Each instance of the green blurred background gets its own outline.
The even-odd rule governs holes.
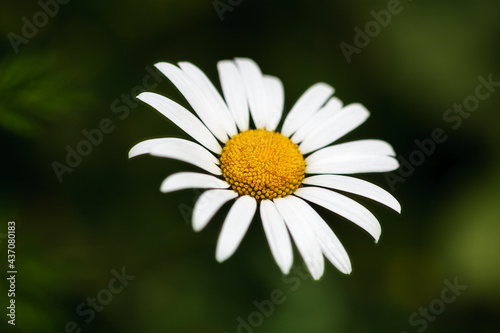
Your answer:
[[[14,49],[8,35],[22,35],[24,21],[43,20],[41,5],[34,1],[4,0],[0,12],[0,29],[4,37],[0,49],[0,145],[2,149],[2,175],[0,197],[1,268],[5,273],[7,221],[16,220],[17,240],[17,332],[63,332],[68,322],[74,321],[83,332],[498,332],[500,328],[500,203],[499,112],[500,90],[492,93],[456,130],[442,118],[445,111],[475,93],[479,76],[500,82],[500,3],[492,1],[401,1],[402,11],[347,62],[339,43],[354,44],[355,27],[363,28],[374,19],[370,12],[387,9],[389,1],[245,1],[219,2],[230,7],[220,18],[212,1],[72,1],[60,6],[57,13]],[[185,217],[199,192],[187,190],[172,194],[161,194],[158,187],[165,176],[181,170],[196,170],[180,162],[152,157],[126,158],[131,145],[148,137],[187,136],[150,108],[126,97],[137,94],[155,61],[189,61],[198,65],[217,83],[216,61],[237,56],[252,57],[265,72],[283,79],[288,109],[306,88],[318,81],[330,82],[344,103],[361,102],[372,112],[368,122],[342,140],[377,138],[389,141],[405,160],[417,147],[414,141],[430,138],[432,130],[441,127],[449,138],[402,182],[395,184],[394,194],[404,206],[401,216],[375,203],[360,199],[381,221],[384,235],[376,246],[364,231],[325,210],[319,210],[345,245],[353,263],[353,274],[345,277],[328,264],[324,277],[318,283],[294,273],[284,280],[272,258],[260,223],[256,218],[238,251],[223,265],[215,261],[215,244],[227,206],[201,233],[195,234]],[[112,128],[82,161],[59,181],[53,169],[54,160],[64,165],[68,146],[74,149],[105,117],[111,120]],[[113,271],[123,269],[135,278],[87,323],[76,308],[89,297],[104,296]],[[440,303],[445,281],[468,286],[451,304]],[[254,300],[264,305],[275,289],[284,294],[269,316],[258,314]],[[182,96],[164,78],[154,90],[182,102]],[[14,328],[6,323],[6,279],[1,280],[2,331]],[[361,176],[389,189],[383,174]],[[428,320],[418,311],[433,306]],[[299,268],[303,260],[296,254],[295,263]]]

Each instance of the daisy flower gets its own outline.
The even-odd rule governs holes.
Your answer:
[[[218,70],[223,96],[199,68],[188,62],[182,62],[177,65],[162,62],[155,65],[180,91],[196,114],[170,99],[152,92],[141,93],[137,98],[154,108],[189,135],[194,141],[177,138],[157,138],[140,142],[129,151],[129,158],[144,154],[180,160],[191,164],[206,172],[180,172],[169,176],[162,182],[160,190],[165,193],[190,188],[206,189],[194,205],[191,224],[196,232],[202,230],[221,207],[229,201],[234,201],[223,223],[216,247],[216,260],[222,263],[235,252],[242,240],[257,210],[273,256],[282,272],[288,274],[293,262],[292,238],[312,277],[317,280],[324,274],[324,256],[342,273],[349,274],[352,269],[348,254],[335,234],[310,203],[321,206],[356,224],[370,234],[377,242],[381,234],[381,227],[375,216],[361,204],[339,192],[345,192],[372,199],[400,213],[400,204],[389,192],[369,182],[346,175],[360,173],[393,171],[399,167],[393,148],[387,142],[379,140],[361,140],[331,145],[364,122],[370,114],[365,107],[357,103],[344,106],[341,100],[333,96],[334,88],[324,83],[317,83],[305,91],[284,118],[284,89],[281,81],[276,77],[264,74],[253,60],[245,58],[219,61]]]

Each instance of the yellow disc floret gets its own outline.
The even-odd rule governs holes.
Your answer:
[[[232,137],[224,147],[220,158],[222,174],[233,190],[239,194],[252,196],[257,200],[280,198],[293,193],[299,186],[304,178],[305,168],[305,161],[297,146],[288,138],[279,133],[262,129],[243,131]]]

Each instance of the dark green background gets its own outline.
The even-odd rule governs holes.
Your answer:
[[[492,94],[455,130],[442,118],[445,111],[474,93],[480,76],[500,81],[499,53],[500,5],[493,1],[403,1],[403,10],[347,64],[339,45],[342,41],[353,45],[356,26],[363,29],[373,18],[369,11],[386,9],[388,1],[243,1],[220,19],[211,1],[70,1],[15,53],[7,37],[10,32],[20,35],[24,16],[29,20],[42,8],[34,1],[2,1],[0,13],[0,28],[3,38],[0,61],[0,144],[2,151],[2,175],[0,197],[0,233],[5,236],[8,220],[17,221],[17,331],[21,332],[62,332],[67,322],[75,321],[84,332],[237,332],[238,316],[247,319],[256,309],[254,302],[268,300],[273,290],[281,290],[285,298],[254,332],[417,332],[424,324],[410,325],[409,316],[439,299],[448,279],[469,287],[426,327],[426,332],[498,332],[500,325],[500,203],[499,114],[500,89]],[[399,155],[406,159],[417,147],[414,141],[430,138],[433,129],[442,127],[448,138],[403,182],[396,183],[394,194],[404,206],[401,216],[375,203],[360,199],[380,220],[384,231],[378,246],[363,231],[331,213],[319,210],[345,245],[353,263],[352,276],[343,276],[328,263],[324,277],[317,283],[294,274],[286,281],[272,259],[260,222],[256,218],[238,251],[223,265],[215,261],[215,246],[226,206],[202,233],[195,234],[179,208],[191,207],[198,191],[161,194],[158,189],[163,178],[177,171],[196,169],[181,162],[151,157],[126,158],[131,145],[150,137],[186,135],[146,105],[121,102],[121,98],[142,84],[147,67],[159,61],[196,63],[217,83],[216,61],[237,56],[252,57],[265,72],[280,77],[284,83],[287,111],[305,89],[319,80],[332,84],[344,103],[361,102],[372,112],[369,121],[342,141],[376,137],[392,143]],[[84,138],[82,131],[97,128],[103,118],[109,118],[115,127],[60,183],[51,166],[54,161],[65,163],[67,145],[73,148]],[[123,268],[136,278],[87,324],[75,311],[79,304],[108,286],[113,271]],[[154,90],[184,103],[175,88],[165,80]],[[5,310],[7,299],[2,279],[0,328],[7,329]],[[389,189],[384,175],[376,174],[362,177]],[[6,239],[0,237],[1,267],[6,271]],[[123,111],[114,114],[112,102]],[[302,259],[296,254],[295,265],[302,265]]]

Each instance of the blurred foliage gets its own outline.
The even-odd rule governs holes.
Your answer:
[[[4,152],[0,208],[0,238],[9,220],[17,221],[17,329],[21,332],[63,332],[68,321],[75,321],[84,332],[237,332],[240,317],[246,321],[257,309],[255,302],[268,301],[273,290],[282,290],[284,299],[254,332],[417,332],[420,326],[409,323],[410,316],[440,297],[446,281],[456,278],[468,288],[426,327],[426,332],[498,332],[500,325],[500,234],[498,134],[500,91],[496,91],[454,131],[442,118],[445,111],[475,92],[478,75],[500,81],[499,3],[491,1],[401,1],[402,11],[347,63],[339,43],[353,44],[356,26],[363,29],[373,18],[371,11],[386,9],[389,1],[243,1],[224,13],[222,22],[211,1],[72,1],[59,6],[58,13],[15,53],[7,37],[9,33],[22,34],[23,16],[30,20],[41,10],[39,2],[5,0],[0,7],[0,32],[6,37],[0,47],[0,146]],[[214,259],[216,239],[228,207],[224,207],[202,233],[194,234],[184,214],[186,207],[191,207],[199,192],[189,191],[163,195],[158,191],[161,181],[170,173],[191,168],[180,162],[150,157],[127,160],[128,149],[136,142],[151,137],[186,135],[147,106],[124,99],[141,91],[147,67],[158,61],[192,61],[217,82],[216,61],[237,56],[253,57],[265,72],[282,78],[285,88],[287,110],[307,87],[320,80],[332,84],[344,103],[361,102],[372,112],[369,121],[344,139],[380,138],[389,141],[404,159],[417,148],[414,141],[429,138],[433,129],[442,127],[448,137],[403,183],[396,183],[394,195],[403,203],[402,217],[367,200],[363,201],[381,221],[384,235],[376,246],[360,229],[324,210],[320,211],[347,248],[355,270],[346,278],[329,265],[322,280],[316,283],[294,272],[284,280],[271,256],[260,222],[256,218],[236,254],[220,265]],[[74,149],[83,138],[82,130],[93,130],[107,117],[115,127],[59,183],[51,163],[65,163],[68,145]],[[76,312],[79,305],[108,287],[113,271],[123,269],[135,278],[90,322]],[[182,97],[166,79],[154,90],[182,102]],[[383,175],[365,175],[367,179],[389,189]],[[113,111],[114,102],[128,110],[127,117]],[[7,304],[2,280],[0,303]],[[12,328],[2,319],[1,331]],[[297,255],[294,263],[300,268],[301,258]]]
[[[92,99],[92,91],[85,89],[79,89],[78,85],[82,85],[77,71],[82,71],[83,68],[64,66],[67,68],[61,68],[61,62],[57,59],[57,55],[50,56],[38,54],[34,55],[4,58],[0,65],[0,71],[2,75],[0,83],[0,93],[2,97],[0,108],[0,126],[6,131],[11,131],[16,135],[33,137],[42,134],[39,132],[46,128],[47,122],[52,122],[76,115],[84,109],[84,105]]]

